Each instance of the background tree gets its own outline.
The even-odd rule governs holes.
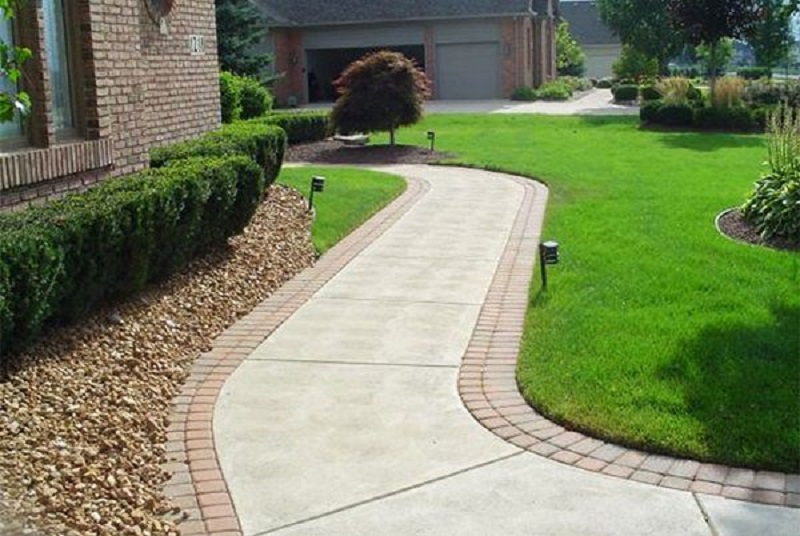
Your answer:
[[[602,20],[619,36],[621,41],[639,51],[648,57],[657,59],[660,73],[665,73],[671,58],[680,53],[684,44],[683,36],[673,28],[672,21],[664,0],[598,0],[597,4]]]
[[[733,57],[734,50],[733,45],[733,40],[729,38],[720,39],[716,47],[711,47],[703,43],[695,49],[695,54],[698,60],[703,64],[706,75],[711,78],[724,75]]]
[[[585,54],[578,43],[571,34],[568,22],[564,21],[557,26],[555,41],[556,39],[556,45],[557,57],[556,62],[558,74],[564,76],[582,76],[585,72]]]
[[[414,62],[400,53],[385,51],[370,54],[348,66],[334,85],[340,95],[333,107],[331,118],[332,123],[338,132],[345,134],[386,131],[390,133],[390,144],[395,146],[395,132],[398,127],[413,124],[422,118],[424,101],[430,94],[430,83],[424,73],[418,69]]]
[[[231,72],[239,75],[263,78],[266,67],[271,61],[271,56],[267,54],[260,54],[256,52],[258,45],[268,32],[265,20],[260,10],[249,0],[215,0],[217,25],[218,51],[221,70]]]
[[[654,79],[658,76],[659,70],[658,62],[656,58],[649,57],[639,50],[630,45],[623,45],[622,51],[619,58],[612,65],[612,70],[615,77],[623,82],[640,84],[648,80]]]
[[[788,3],[784,0],[761,0],[763,10],[761,18],[755,25],[752,35],[748,41],[754,50],[757,66],[773,69],[788,57],[789,52],[794,40],[791,24],[796,4]]]
[[[688,43],[694,46],[704,45],[708,47],[710,57],[717,57],[717,49],[724,38],[746,39],[752,36],[762,12],[762,0],[666,0],[667,9],[675,28],[683,33]],[[716,81],[716,73],[711,72],[711,79],[712,92]]]
[[[22,75],[22,65],[31,57],[31,52],[28,48],[17,47],[10,43],[6,43],[0,40],[0,79],[7,82],[4,86],[17,86]],[[0,122],[7,122],[14,121],[17,117],[27,115],[31,105],[30,95],[22,91],[0,91]],[[3,23],[12,19],[15,15],[18,4],[17,0],[0,0],[0,19]]]

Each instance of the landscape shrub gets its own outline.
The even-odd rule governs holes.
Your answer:
[[[688,79],[683,77],[668,77],[662,79],[656,84],[656,88],[664,102],[668,104],[686,104],[691,100],[689,95],[693,87]]]
[[[747,131],[755,130],[759,127],[758,122],[752,110],[744,106],[722,107],[716,107],[712,106],[698,108],[695,112],[695,126],[700,129],[711,130],[717,129],[724,130]]]
[[[738,77],[722,77],[717,80],[712,89],[711,96],[711,102],[713,107],[722,108],[728,108],[737,107],[742,104],[745,84],[743,79]]]
[[[566,84],[573,92],[578,91],[586,91],[591,90],[594,86],[592,80],[586,78],[574,76],[559,76],[556,80]]]
[[[658,124],[671,127],[689,127],[693,125],[695,113],[695,109],[690,104],[663,104],[656,113],[654,121]]]
[[[664,101],[659,100],[645,102],[640,108],[640,122],[647,124],[653,124],[657,122],[660,109],[664,106]]]
[[[613,85],[613,80],[610,78],[602,78],[597,81],[596,86],[599,89],[611,89]]]
[[[290,112],[276,112],[270,113],[259,119],[259,121],[281,127],[286,133],[289,144],[307,143],[324,140],[332,134],[332,128],[330,123],[329,116],[326,112]]]
[[[262,116],[272,108],[273,100],[269,91],[256,79],[249,77],[240,77],[239,81],[241,92],[241,119],[248,119]]]
[[[800,243],[800,112],[790,106],[782,105],[769,115],[768,126],[768,170],[756,184],[754,190],[742,208],[742,216],[752,223],[764,238],[782,237]]]
[[[640,93],[642,101],[646,101],[645,102],[658,100],[662,98],[662,94],[661,93],[656,86],[649,85],[640,87]]]
[[[653,80],[658,76],[659,70],[658,60],[655,58],[650,58],[636,49],[628,45],[624,45],[620,57],[612,64],[612,70],[616,78],[620,80],[628,80],[639,85],[649,78]]]
[[[538,88],[522,87],[515,89],[511,97],[512,100],[523,101],[535,101],[539,100],[552,101],[561,101],[568,100],[572,95],[572,88],[570,84],[562,78],[556,80],[552,80],[544,83]]]
[[[242,109],[242,86],[240,78],[233,74],[228,72],[221,72],[219,76],[220,92],[221,118],[223,123],[231,123],[237,120],[241,117]]]
[[[537,100],[537,93],[535,89],[530,87],[525,86],[523,87],[519,87],[514,90],[511,96],[511,100],[520,101],[533,101]]]
[[[771,68],[763,67],[743,67],[738,70],[737,73],[738,76],[746,80],[755,80],[763,78],[771,78],[772,74]]]
[[[287,142],[286,133],[277,125],[252,121],[224,125],[222,129],[208,133],[197,138],[171,145],[152,149],[150,153],[150,162],[152,167],[159,168],[177,160],[205,156],[223,156],[233,154],[247,155],[261,166],[266,178],[266,186],[272,185],[280,170]]]
[[[637,85],[620,85],[615,88],[612,91],[615,101],[620,102],[624,102],[637,101],[639,93],[639,89]]]
[[[568,100],[572,95],[572,90],[569,84],[560,80],[552,80],[544,83],[538,88],[536,90],[536,96],[538,100],[553,101],[561,101]]]
[[[0,215],[0,333],[3,343],[0,364],[6,370],[14,353],[41,334],[43,328],[52,321],[73,321],[108,299],[128,296],[140,290],[149,282],[164,278],[210,248],[224,244],[227,238],[242,231],[263,198],[264,176],[258,165],[246,156],[234,155],[221,158],[189,159],[104,183],[86,192],[41,206]]]

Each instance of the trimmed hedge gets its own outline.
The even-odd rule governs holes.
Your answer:
[[[228,72],[221,72],[219,76],[221,108],[221,119],[223,123],[232,123],[240,118],[242,111],[242,87],[237,76]]]
[[[269,124],[276,125],[282,128],[286,133],[289,144],[305,143],[324,140],[332,134],[332,128],[330,124],[328,112],[279,112],[268,114],[253,121]]]
[[[0,364],[6,371],[16,351],[39,336],[46,325],[54,321],[72,321],[84,315],[104,300],[131,295],[139,291],[149,282],[166,277],[202,253],[222,244],[231,236],[241,232],[249,221],[263,197],[265,179],[261,168],[247,156],[235,155],[222,158],[194,158],[104,183],[82,194],[16,213],[0,215],[0,333],[3,343]]]
[[[239,81],[241,93],[241,119],[248,119],[258,117],[263,115],[271,110],[273,103],[272,95],[258,80],[248,77],[240,77]]]
[[[661,94],[656,87],[652,86],[642,86],[640,91],[642,100],[646,102],[658,100],[662,98]]]
[[[247,155],[261,166],[266,178],[266,186],[271,185],[277,177],[281,167],[287,142],[286,133],[278,126],[253,120],[226,125],[220,130],[209,133],[197,138],[176,144],[152,149],[150,153],[150,163],[153,168],[160,168],[171,162],[196,157],[221,156],[236,154]]]
[[[769,109],[765,107],[750,107],[740,106],[724,108],[705,106],[696,107],[691,104],[666,104],[662,101],[651,101],[644,104],[640,110],[640,119],[642,123],[649,125],[659,125],[671,127],[688,127],[703,130],[724,130],[748,132],[764,130]]]
[[[626,102],[635,101],[638,99],[639,91],[639,86],[630,84],[632,85],[620,85],[614,88],[612,91],[615,101],[620,102]]]
[[[737,73],[738,76],[747,80],[755,80],[763,78],[772,78],[772,72],[770,68],[764,67],[746,67],[738,69]]]

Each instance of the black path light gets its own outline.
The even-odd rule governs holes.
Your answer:
[[[428,131],[427,134],[427,139],[429,140],[430,144],[430,151],[434,151],[436,135],[435,131]]]
[[[325,177],[317,176],[312,177],[310,193],[309,198],[309,205],[308,210],[313,212],[314,206],[314,195],[316,191],[320,193],[324,192],[325,182]]]
[[[547,273],[546,269],[547,265],[553,265],[558,264],[560,259],[559,252],[559,244],[555,241],[546,241],[548,242],[541,243],[539,247],[540,267],[541,271],[542,285],[543,289],[547,289]]]

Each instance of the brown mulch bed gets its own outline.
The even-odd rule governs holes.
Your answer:
[[[453,158],[452,154],[428,150],[421,147],[405,145],[382,145],[348,146],[341,142],[333,140],[324,140],[326,141],[295,145],[288,149],[285,160],[289,162],[301,162],[333,164],[377,165],[388,164],[429,164]]]
[[[754,245],[763,246],[781,250],[800,251],[800,243],[788,240],[784,238],[774,238],[767,240],[761,237],[760,233],[748,222],[744,219],[739,210],[734,209],[725,213],[719,218],[718,223],[719,228],[722,233],[732,239]]]
[[[22,365],[0,389],[0,525],[12,530],[21,526],[34,527],[43,533],[62,536],[99,535],[177,535],[182,513],[163,496],[163,485],[170,477],[161,466],[168,461],[165,451],[172,402],[199,352],[208,350],[214,338],[316,258],[310,238],[310,219],[303,197],[286,187],[274,186],[243,234],[230,240],[229,246],[198,260],[163,283],[151,287],[133,299],[108,307],[74,326],[52,329],[22,357]]]

